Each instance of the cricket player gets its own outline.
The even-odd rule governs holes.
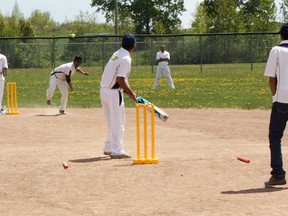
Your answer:
[[[287,62],[288,56],[288,24],[284,24],[280,30],[281,43],[277,46],[273,47],[270,53],[268,58],[264,75],[269,78],[269,86],[271,91],[273,104],[270,118],[269,133],[270,160],[271,172],[271,178],[265,184],[266,187],[272,187],[276,185],[286,185],[286,180],[285,178],[286,172],[283,168],[282,154],[281,147],[281,142],[288,118],[288,66]]]
[[[130,156],[124,149],[123,139],[124,133],[124,123],[125,119],[124,104],[123,92],[125,92],[133,101],[138,102],[135,94],[130,87],[128,80],[131,68],[131,63],[132,61],[131,54],[134,50],[136,46],[136,39],[134,35],[130,34],[125,34],[122,39],[122,47],[114,53],[106,65],[104,71],[102,75],[102,79],[100,85],[100,93],[102,108],[104,112],[108,126],[108,136],[103,150],[105,155],[109,155],[113,159],[130,158]]]
[[[160,79],[161,79],[162,75],[165,77],[166,77],[168,83],[171,88],[173,89],[175,88],[174,85],[171,75],[169,65],[170,57],[170,53],[167,51],[166,50],[164,45],[161,45],[160,47],[160,51],[156,54],[157,68],[156,78],[153,87],[154,89],[158,87]]]
[[[47,104],[51,106],[51,101],[57,84],[62,96],[61,99],[61,103],[60,108],[59,110],[60,114],[65,114],[68,101],[68,87],[69,85],[71,91],[75,91],[74,90],[71,80],[71,76],[76,72],[78,72],[84,75],[89,75],[89,73],[88,72],[84,72],[80,67],[83,58],[76,56],[73,61],[69,63],[63,64],[56,68],[51,72],[50,77],[49,87],[47,90]]]
[[[8,68],[8,64],[6,56],[0,53],[0,112],[2,113],[4,111],[2,107],[2,102],[4,90],[5,80],[5,76],[7,73]]]

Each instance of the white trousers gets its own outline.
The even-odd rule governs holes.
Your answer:
[[[166,79],[170,87],[174,89],[175,88],[174,85],[171,75],[169,66],[157,66],[157,69],[156,78],[153,86],[154,88],[158,87],[159,83],[160,80],[162,76],[166,77]]]
[[[0,110],[2,107],[2,101],[4,92],[5,80],[1,78],[1,74],[0,76]]]
[[[124,135],[125,114],[124,105],[124,99],[122,93],[120,93],[117,89],[101,88],[100,90],[100,94],[102,106],[107,123],[108,127],[108,134],[103,151],[106,152],[110,152],[114,155],[123,154],[125,153],[123,141]]]
[[[64,81],[56,78],[55,75],[51,75],[53,76],[50,76],[49,88],[47,90],[47,100],[51,100],[55,91],[57,84],[62,96],[61,97],[61,101],[60,110],[61,110],[65,111],[67,106],[68,100],[68,85],[67,81]]]

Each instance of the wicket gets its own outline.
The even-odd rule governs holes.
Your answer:
[[[152,104],[142,104],[138,103],[140,104],[136,104],[136,131],[137,153],[137,157],[138,158],[134,159],[134,164],[158,164],[159,160],[155,157],[155,139],[154,118],[154,105]],[[150,135],[151,137],[151,158],[148,157],[148,119],[147,110],[151,112],[151,121],[150,119],[151,125],[150,124],[151,129]],[[143,143],[144,155],[145,156],[141,157],[141,131],[140,110],[143,109]]]
[[[18,110],[17,95],[16,82],[7,82],[6,88],[7,94],[7,115],[17,115],[19,114]]]

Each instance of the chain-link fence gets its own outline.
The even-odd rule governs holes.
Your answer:
[[[240,33],[218,34],[192,34],[170,35],[137,35],[137,47],[133,55],[133,62],[134,66],[151,65],[151,71],[155,70],[154,67],[156,54],[159,50],[160,45],[165,44],[167,51],[169,51],[171,56],[171,65],[200,65],[199,70],[203,71],[203,65],[210,64],[247,63],[253,71],[253,63],[259,63],[266,62],[271,47],[279,43],[279,36],[271,32],[269,33]],[[81,56],[84,60],[83,65],[87,66],[96,66],[104,67],[111,54],[121,46],[121,36],[107,35],[85,35],[87,36],[65,37],[43,37],[21,38],[0,38],[0,52],[6,55],[8,59],[10,68],[53,68],[59,64],[71,61],[76,55]]]

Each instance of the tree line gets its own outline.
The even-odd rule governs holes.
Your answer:
[[[191,28],[182,29],[179,17],[185,10],[183,0],[128,0],[118,0],[119,26],[119,34],[130,32],[136,34],[146,34],[209,33],[248,32],[278,32],[281,22],[288,21],[287,16],[288,0],[284,0],[280,8],[281,21],[273,0],[205,0],[196,6],[192,21]],[[275,44],[275,37],[264,35],[260,37],[256,36],[198,37],[192,37],[140,38],[136,39],[143,44],[137,45],[137,52],[143,64],[150,64],[154,58],[154,54],[150,51],[158,49],[158,42],[170,44],[170,49],[174,64],[223,63],[261,61],[266,58],[267,52],[263,52],[263,48],[269,50],[271,45]],[[67,20],[62,23],[55,22],[49,12],[34,10],[28,18],[25,18],[16,2],[11,14],[5,16],[0,13],[0,37],[60,36],[76,35],[115,34],[115,0],[91,0],[91,6],[95,8],[95,13],[89,13],[81,11],[76,15],[74,20]],[[14,67],[48,67],[55,64],[55,60],[62,61],[68,60],[75,54],[82,54],[87,65],[101,62],[118,46],[114,38],[107,39],[95,38],[70,38],[65,40],[44,40],[40,42],[36,40],[0,40],[0,50],[8,56]],[[101,12],[105,14],[107,23],[98,23],[96,12]]]

